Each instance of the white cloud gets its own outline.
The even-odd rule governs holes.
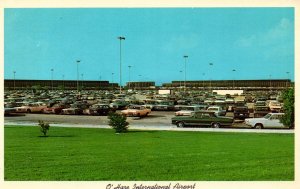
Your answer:
[[[250,36],[245,36],[238,39],[235,43],[235,45],[242,47],[259,46],[269,46],[276,45],[288,42],[289,40],[289,42],[294,38],[291,35],[293,28],[293,24],[290,20],[286,18],[282,18],[274,27],[269,29],[267,32],[263,33],[254,34]]]

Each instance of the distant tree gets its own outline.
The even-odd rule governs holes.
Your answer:
[[[281,119],[280,121],[285,125],[291,127],[289,128],[294,128],[295,120],[294,110],[295,112],[294,105],[295,104],[294,97],[294,88],[289,88],[282,93],[282,97],[284,105],[283,106],[283,110],[285,114],[284,115]]]
[[[66,88],[62,85],[60,85],[56,88],[58,88],[58,90],[64,90]]]
[[[49,124],[44,122],[44,121],[39,120],[39,124],[38,124],[40,127],[40,131],[44,134],[42,135],[46,136],[48,131],[49,131],[50,125]]]
[[[116,134],[117,133],[123,133],[127,132],[129,123],[126,121],[127,117],[121,114],[115,113],[110,113],[108,116],[109,121],[109,125],[114,129],[115,129]]]
[[[37,93],[36,92],[41,90],[43,88],[39,85],[35,85],[31,87],[31,88],[33,92],[33,93]]]

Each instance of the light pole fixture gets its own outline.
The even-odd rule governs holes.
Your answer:
[[[16,71],[13,71],[13,77],[14,83],[13,81],[14,87],[14,92],[15,90],[15,77]]]
[[[121,45],[121,41],[126,39],[124,38],[126,37],[120,36],[118,38],[120,41],[120,87],[119,85],[120,89],[120,93],[121,95],[122,85],[122,56]]]
[[[54,69],[52,67],[51,72],[51,82],[52,92],[53,90],[53,73]]]
[[[129,70],[129,78],[128,87],[130,90],[130,70],[132,66],[130,65],[128,66]]]
[[[184,78],[185,76],[184,85],[184,94],[186,91],[186,64],[188,56],[186,55],[183,56],[183,57],[185,61],[185,74]]]
[[[211,82],[213,81],[211,81],[212,79],[210,76],[210,91],[212,91],[212,86]],[[213,63],[209,63],[210,66],[213,66]],[[211,73],[210,74],[211,76]]]
[[[76,61],[77,65],[77,93],[79,90],[79,66],[80,60],[78,60]]]
[[[234,75],[233,78],[233,90],[234,88],[234,83],[235,85],[234,80]],[[236,70],[234,69],[231,71],[236,72]]]

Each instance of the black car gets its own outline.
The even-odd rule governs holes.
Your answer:
[[[250,112],[247,106],[238,106],[234,108],[234,119],[244,119],[249,117]]]
[[[113,108],[112,108],[107,104],[96,104],[92,105],[89,109],[89,114],[92,115],[107,115],[111,112],[115,112],[117,110]]]

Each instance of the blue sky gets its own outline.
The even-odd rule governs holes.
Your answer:
[[[5,79],[13,79],[13,71],[16,71],[16,79],[51,79],[51,69],[53,68],[54,79],[62,79],[77,80],[76,60],[81,60],[79,71],[84,80],[106,80],[119,82],[119,48],[120,42],[116,37],[123,36],[127,38],[122,43],[122,84],[129,80],[129,70],[128,65],[132,65],[130,73],[131,81],[154,81],[159,84],[176,80],[184,80],[184,60],[183,55],[188,55],[186,71],[188,80],[203,80],[262,79],[294,79],[294,8],[152,8],[118,8],[79,9],[75,8],[63,9],[43,9],[5,9],[4,26],[5,52],[4,75]],[[213,63],[212,67],[208,63]]]

